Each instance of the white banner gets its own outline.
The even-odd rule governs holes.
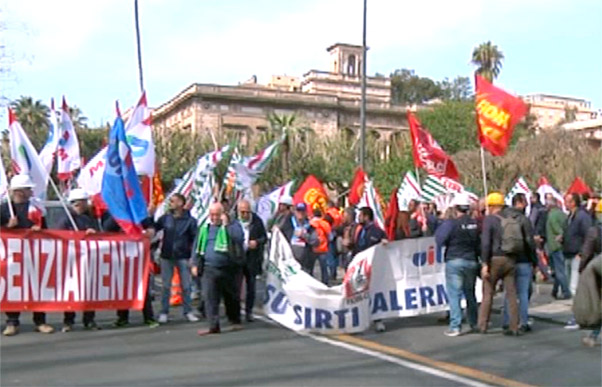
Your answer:
[[[434,237],[411,239],[375,246],[357,255],[349,265],[342,286],[328,287],[301,270],[299,263],[294,259],[290,246],[279,230],[273,229],[271,248],[266,270],[267,275],[264,302],[264,311],[271,319],[292,330],[328,334],[361,332],[367,329],[373,320],[386,318],[413,316],[448,310],[448,300],[445,287],[445,265],[442,251],[436,249]],[[477,300],[481,298],[481,281],[476,282]]]

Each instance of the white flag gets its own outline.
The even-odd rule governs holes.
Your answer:
[[[364,185],[364,192],[358,204],[358,208],[367,207],[371,208],[373,212],[374,216],[374,222],[383,230],[385,230],[384,217],[380,203],[380,198],[376,191],[372,182],[370,179],[366,178]]]
[[[54,100],[51,100],[51,105],[49,121],[49,131],[47,140],[42,150],[40,151],[39,156],[48,174],[51,172],[54,161],[54,157],[58,147],[60,137],[61,137],[60,131],[61,129],[58,123],[58,120],[56,112],[54,108]]]
[[[15,174],[28,174],[36,186],[33,188],[34,196],[45,201],[46,195],[46,191],[48,180],[48,174],[40,159],[38,154],[19,122],[17,121],[15,113],[9,107],[9,136],[11,157],[12,167]]]
[[[68,107],[64,97],[63,96],[62,110],[60,128],[60,137],[58,141],[57,156],[57,177],[62,180],[67,180],[72,177],[73,172],[81,167],[81,162],[79,145],[77,136],[70,116]]]
[[[519,193],[525,194],[527,201],[527,205],[525,213],[528,215],[530,214],[530,209],[531,205],[530,200],[531,191],[528,185],[522,176],[517,179],[517,180],[514,186],[508,193],[505,198],[505,202],[507,206],[512,206],[512,200],[515,195]]]
[[[100,194],[102,186],[102,179],[104,174],[106,158],[107,147],[104,147],[82,168],[77,179],[77,185],[88,193],[88,195],[92,196]]]
[[[215,185],[214,170],[225,154],[229,150],[229,145],[225,145],[221,150],[210,152],[201,157],[197,162],[193,178],[194,184],[191,192],[191,196],[194,201],[193,207],[191,209],[191,215],[196,218],[199,225],[205,221],[208,215],[209,206],[213,200],[213,190]]]
[[[153,176],[155,172],[155,150],[151,126],[151,115],[147,104],[146,93],[144,92],[125,125],[126,139],[132,150],[134,165],[136,171],[138,175],[142,175]]]
[[[411,172],[407,172],[403,179],[400,187],[397,194],[398,205],[399,211],[407,211],[409,204],[411,200],[420,200],[422,196],[421,190],[419,185],[413,173]]]
[[[281,186],[271,192],[265,195],[261,196],[257,202],[255,211],[262,220],[265,226],[267,227],[268,222],[276,213],[280,199],[284,196],[291,196],[291,191],[294,181],[291,181]]]

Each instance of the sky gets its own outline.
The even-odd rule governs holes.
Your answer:
[[[418,75],[438,80],[460,76],[472,77],[474,66],[470,64],[472,49],[490,39],[505,55],[502,71],[495,84],[515,94],[543,93],[581,98],[591,101],[594,108],[602,108],[602,0],[415,0],[368,0],[367,22],[368,74],[389,74],[397,69],[413,69]],[[260,83],[267,83],[272,74],[302,75],[310,69],[328,70],[329,58],[325,48],[337,42],[358,44],[362,42],[362,0],[139,0],[139,7],[144,83],[150,107],[159,106],[193,83],[235,85],[256,75]],[[47,104],[64,96],[70,105],[78,105],[93,127],[114,120],[114,104],[117,99],[123,110],[136,103],[140,95],[134,19],[134,0],[0,0],[0,96],[4,102],[28,95]],[[6,113],[3,108],[0,117],[3,126],[7,125]]]

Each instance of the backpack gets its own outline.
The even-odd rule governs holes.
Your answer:
[[[501,245],[501,249],[504,254],[516,255],[525,252],[525,244],[521,221],[521,216],[498,216],[501,221],[502,232]]]

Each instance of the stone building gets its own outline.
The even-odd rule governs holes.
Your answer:
[[[591,103],[583,99],[543,94],[532,94],[521,97],[523,100],[530,105],[530,114],[534,115],[536,119],[536,128],[544,130],[549,129],[557,125],[561,124],[566,117],[567,111],[571,111],[574,116],[574,121],[582,121],[594,118],[595,112],[591,107]]]
[[[242,145],[248,144],[258,132],[266,131],[269,125],[267,117],[271,114],[283,115],[296,115],[298,125],[307,127],[320,136],[331,136],[342,132],[349,136],[357,136],[360,126],[361,80],[361,46],[335,44],[327,49],[331,59],[330,71],[309,70],[301,79],[285,75],[273,77],[267,85],[258,85],[255,77],[237,86],[206,84],[193,84],[153,111],[153,124],[156,138],[167,138],[172,130],[184,130],[192,133],[223,134],[238,138]],[[367,77],[367,99],[366,127],[367,133],[383,143],[384,156],[388,155],[388,143],[396,136],[400,136],[408,130],[405,107],[390,105],[390,79],[382,77]]]

